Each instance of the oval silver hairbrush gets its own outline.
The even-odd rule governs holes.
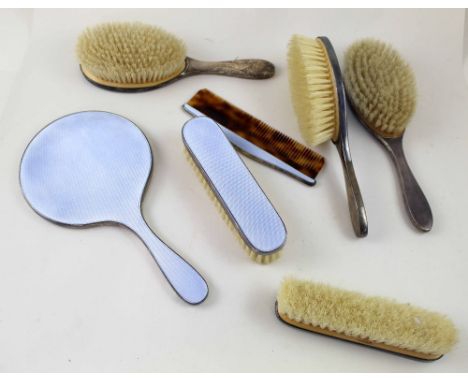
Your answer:
[[[209,118],[199,117],[189,121],[183,126],[182,133],[183,141],[188,152],[188,156],[195,168],[201,176],[200,178],[212,195],[214,200],[225,217],[227,222],[235,228],[248,254],[254,261],[264,264],[271,262],[279,257],[279,252],[285,244],[287,233],[284,224],[279,215],[228,140],[216,122]]]
[[[143,218],[141,210],[142,197],[152,169],[152,155],[150,146],[145,136],[137,126],[126,118],[112,113],[96,111],[90,111],[71,114],[55,120],[39,132],[28,145],[22,157],[20,168],[20,180],[22,191],[28,203],[39,215],[52,222],[67,226],[84,227],[99,224],[114,224],[126,226],[140,237],[147,247],[163,273],[175,291],[182,299],[191,304],[201,303],[207,297],[208,287],[204,279],[194,268],[162,242],[150,229]]]

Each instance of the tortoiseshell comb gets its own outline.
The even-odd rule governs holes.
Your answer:
[[[314,185],[316,176],[324,165],[324,157],[302,144],[228,102],[207,89],[201,89],[182,107],[191,114],[199,116],[204,115],[214,120],[225,129],[223,130],[232,144],[249,157],[294,177],[299,180],[309,185]]]

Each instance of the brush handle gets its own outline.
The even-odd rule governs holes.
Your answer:
[[[345,140],[340,139],[335,143],[339,153],[343,168],[346,186],[349,210],[354,231],[357,237],[366,237],[368,233],[368,222],[363,200],[358,182],[355,173],[354,168],[348,146],[347,139]]]
[[[403,149],[403,136],[396,138],[380,138],[380,140],[388,150],[390,153],[397,170],[405,205],[411,221],[415,227],[422,231],[427,232],[431,230],[433,223],[433,218],[430,206],[423,192],[415,178],[407,162]]]
[[[327,37],[321,36],[319,38],[325,47],[332,69],[333,82],[335,86],[338,103],[338,112],[339,124],[338,137],[333,141],[338,150],[343,168],[346,186],[349,210],[354,231],[357,237],[366,237],[368,233],[368,226],[367,217],[361,193],[354,169],[349,146],[347,130],[347,114],[345,90],[339,63],[333,47],[330,41]]]
[[[249,79],[267,79],[272,77],[275,72],[275,68],[273,64],[265,60],[255,59],[244,59],[228,61],[210,62],[197,60],[187,57],[186,60],[186,66],[184,75],[189,76],[199,74],[214,74]]]
[[[183,300],[190,304],[198,304],[204,301],[208,294],[208,287],[202,276],[187,262],[164,243],[154,234],[145,221],[141,214],[132,214],[132,216],[126,219],[122,223],[136,233],[144,243],[148,249],[164,275],[175,291]]]

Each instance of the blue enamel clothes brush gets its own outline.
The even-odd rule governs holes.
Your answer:
[[[248,255],[255,261],[262,264],[267,264],[278,258],[281,250],[285,243],[287,234],[284,224],[276,211],[216,122],[206,117],[198,117],[187,122],[182,129],[182,138],[188,154],[188,158],[217,205],[225,220],[238,235]]]

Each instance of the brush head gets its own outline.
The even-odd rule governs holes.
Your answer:
[[[407,304],[402,304],[390,299],[379,297],[368,297],[362,294],[336,288],[323,284],[297,280],[290,278],[283,281],[277,296],[277,310],[280,317],[287,323],[312,331],[418,358],[429,360],[437,359],[450,350],[457,341],[457,332],[452,322],[443,315]]]
[[[171,80],[181,73],[185,67],[186,49],[183,41],[157,27],[137,22],[115,22],[101,24],[85,30],[78,39],[76,50],[83,74],[90,80],[98,85],[119,88],[138,88],[153,87],[158,84]]]
[[[288,68],[290,89],[294,108],[302,134],[307,142],[311,145],[317,145],[331,139],[336,141],[339,131],[338,101],[334,76],[326,49],[319,38],[313,38],[297,35],[293,35],[289,43],[288,56]]]
[[[394,138],[402,135],[414,112],[417,99],[415,78],[410,66],[399,54],[396,50],[386,43],[372,39],[363,39],[353,44],[348,50],[345,57],[345,83],[348,96],[355,111],[367,126],[380,135],[384,137]]]

